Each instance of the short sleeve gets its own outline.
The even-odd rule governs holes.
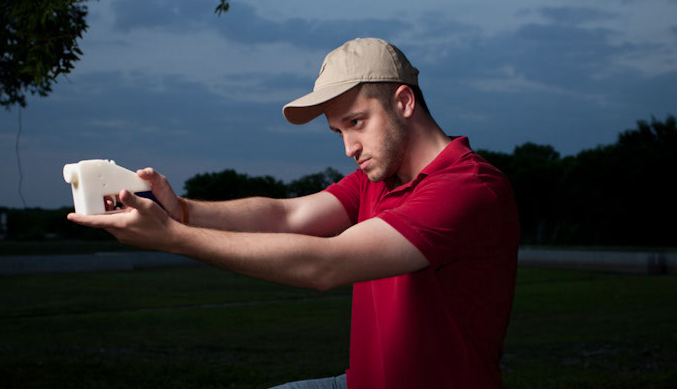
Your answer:
[[[443,265],[464,258],[487,252],[491,247],[500,245],[500,229],[504,228],[501,212],[500,200],[495,192],[483,182],[472,176],[449,177],[436,177],[432,176],[423,180],[411,195],[408,200],[398,207],[382,212],[377,216],[392,226],[420,250],[432,265]]]
[[[356,224],[358,221],[362,182],[364,173],[359,169],[345,177],[337,183],[330,185],[325,191],[332,194],[340,201],[347,213],[353,225]]]

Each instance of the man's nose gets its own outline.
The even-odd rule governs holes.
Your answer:
[[[359,141],[352,136],[348,136],[344,132],[343,138],[345,147],[346,155],[350,158],[354,158],[359,155],[361,149],[361,145]]]

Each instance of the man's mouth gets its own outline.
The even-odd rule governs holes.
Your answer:
[[[364,159],[357,161],[357,163],[360,168],[360,169],[365,170],[368,166],[370,162],[371,158],[364,158]]]

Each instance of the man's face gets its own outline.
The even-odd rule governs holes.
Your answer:
[[[343,139],[347,156],[354,159],[357,164],[372,182],[379,182],[397,173],[402,164],[407,143],[407,133],[405,124],[390,110],[385,109],[377,99],[368,97],[359,92],[359,88],[354,88],[325,104],[325,112],[330,128],[339,134]]]

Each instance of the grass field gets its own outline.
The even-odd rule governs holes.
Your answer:
[[[0,388],[263,388],[291,380],[339,374],[347,367],[350,309],[350,288],[324,293],[302,290],[244,278],[208,266],[123,272],[6,276],[0,278]],[[519,272],[515,303],[503,361],[505,388],[677,388],[677,276],[633,276],[590,272],[523,268]]]

